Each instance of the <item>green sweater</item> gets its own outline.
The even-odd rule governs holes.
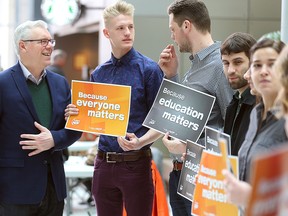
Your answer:
[[[28,87],[30,91],[34,105],[35,108],[40,121],[39,123],[43,126],[47,128],[49,128],[50,123],[52,116],[52,102],[48,85],[45,77],[43,79],[39,85],[38,85],[34,83],[28,79],[27,81]]]

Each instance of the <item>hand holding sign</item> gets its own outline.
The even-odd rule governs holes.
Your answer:
[[[69,104],[68,106],[67,104],[67,108],[66,106],[64,117],[65,115],[65,120],[67,121],[70,116],[75,116],[79,114],[79,109],[73,104]]]
[[[239,215],[237,206],[231,204],[227,202],[227,195],[225,192],[225,185],[224,185],[222,172],[221,172],[226,165],[222,159],[222,155],[215,153],[211,151],[203,150],[201,159],[200,164],[200,168],[198,173],[196,185],[194,191],[192,206],[192,215],[224,215],[235,216]],[[233,167],[236,171],[237,163],[237,158],[230,156]]]
[[[65,128],[69,129],[82,131],[91,133],[102,134],[113,136],[125,136],[126,134],[129,119],[131,94],[131,87],[129,86],[107,84],[78,81],[73,80],[72,83],[72,105],[68,106],[65,112],[65,117],[70,116],[67,120]]]
[[[249,200],[252,189],[251,185],[243,181],[238,180],[231,172],[225,169],[221,171],[223,172],[222,173],[224,177],[224,178],[223,182],[225,187],[224,188],[225,192],[227,196],[227,201],[239,206],[246,207]]]
[[[178,139],[170,139],[169,134],[169,132],[168,131],[162,139],[163,143],[167,148],[170,153],[175,154],[181,154],[186,151],[186,144],[182,142]]]
[[[164,134],[168,132],[171,137],[179,139],[185,143],[188,140],[195,142],[197,142],[207,122],[215,101],[215,97],[180,84],[173,82],[169,80],[163,79],[161,86],[155,99],[153,105],[143,123],[144,126],[151,128]]]

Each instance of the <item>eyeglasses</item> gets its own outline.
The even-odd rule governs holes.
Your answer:
[[[56,40],[54,39],[38,39],[36,40],[23,40],[21,41],[28,42],[32,42],[37,41],[35,42],[40,42],[43,47],[46,47],[48,44],[49,42],[53,48],[56,44]]]

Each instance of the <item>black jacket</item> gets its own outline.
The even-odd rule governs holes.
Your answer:
[[[224,125],[224,133],[229,134],[231,137],[231,154],[237,156],[240,148],[245,138],[246,132],[247,132],[250,120],[250,113],[253,108],[255,105],[255,96],[251,95],[250,92],[250,88],[247,88],[242,94],[240,99],[239,96],[239,92],[235,93],[232,100],[228,106],[226,112],[225,120]],[[237,109],[239,105],[239,110],[237,114]]]

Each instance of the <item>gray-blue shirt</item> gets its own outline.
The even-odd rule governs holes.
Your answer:
[[[277,118],[276,115],[277,109],[273,109],[267,112],[267,118],[262,122],[262,113],[264,109],[263,103],[259,103],[251,112],[250,117],[250,122],[248,130],[246,134],[245,139],[240,149],[238,154],[239,160],[239,179],[243,181],[249,182],[250,180],[251,164],[254,158],[258,155],[262,153],[271,151],[276,148],[282,145],[287,145],[287,136],[285,130],[285,117]]]
[[[232,99],[234,92],[231,88],[225,76],[222,63],[220,50],[221,42],[216,42],[208,47],[189,57],[191,61],[191,67],[189,71],[184,75],[182,83],[184,85],[208,94],[216,97],[216,100],[212,109],[210,116],[206,125],[218,129],[223,127],[226,109],[228,105]],[[173,155],[172,153],[172,158],[175,159],[180,160],[181,155]],[[198,140],[198,143],[204,145],[204,136]]]

